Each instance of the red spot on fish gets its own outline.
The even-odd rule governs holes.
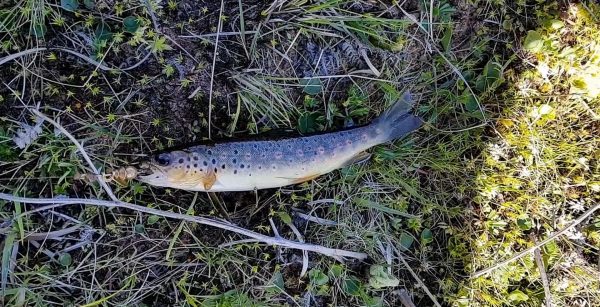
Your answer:
[[[283,157],[283,153],[278,151],[279,152],[275,152],[274,157],[279,160],[280,159]]]
[[[304,154],[303,150],[299,149],[298,148],[297,152],[296,152],[299,157],[302,157]]]
[[[344,142],[346,142],[346,146],[347,144],[348,146],[353,144],[352,140],[348,139]]]
[[[319,146],[317,149],[317,151],[319,154],[320,155],[324,154],[325,150],[323,146]]]

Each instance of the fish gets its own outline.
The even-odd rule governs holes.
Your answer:
[[[284,187],[309,181],[336,170],[358,162],[367,160],[370,156],[367,149],[402,138],[422,126],[424,120],[410,112],[413,102],[410,93],[405,93],[401,99],[368,124],[332,132],[320,133],[295,137],[272,139],[236,141],[224,141],[187,147],[157,154],[143,165],[137,180],[153,186],[193,191],[216,192],[235,192]]]

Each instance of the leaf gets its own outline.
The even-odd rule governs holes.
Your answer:
[[[156,215],[152,215],[148,217],[147,221],[148,225],[152,225],[159,221],[160,217]]]
[[[35,24],[31,27],[30,31],[30,35],[34,35],[37,39],[44,37],[47,31],[47,29],[46,25],[42,23],[43,24]]]
[[[508,295],[508,299],[513,303],[517,303],[524,302],[529,300],[529,296],[519,290],[515,290]]]
[[[329,277],[325,274],[319,269],[313,269],[309,271],[309,277],[311,281],[314,285],[319,286],[327,284],[329,281]]]
[[[134,225],[134,232],[140,234],[146,233],[145,232],[145,228],[143,224],[138,224]]]
[[[479,107],[475,98],[473,95],[466,91],[463,95],[459,97],[459,101],[465,105],[466,110],[470,112],[476,111],[480,108]]]
[[[72,258],[70,254],[68,253],[63,253],[58,257],[58,261],[63,267],[67,267],[71,265],[72,263]]]
[[[533,226],[533,224],[530,218],[526,217],[522,217],[524,218],[518,218],[517,220],[517,224],[520,229],[525,231],[531,229]]]
[[[286,224],[291,224],[292,222],[292,220],[289,214],[286,212],[279,211],[277,213],[280,219]]]
[[[350,295],[355,296],[360,294],[360,282],[356,277],[352,276],[350,276],[344,280],[342,285],[342,289],[346,294]]]
[[[303,90],[306,94],[311,95],[315,95],[320,93],[322,89],[322,83],[320,79],[318,78],[302,78],[304,79],[300,79],[299,84],[303,86]]]
[[[414,240],[413,236],[408,233],[403,231],[400,236],[400,249],[401,251],[405,251],[409,250],[412,245],[414,241]]]
[[[334,277],[336,277],[336,278],[341,276],[343,272],[343,268],[341,265],[337,264],[333,264],[330,268],[329,270],[329,274]]]
[[[449,52],[452,38],[453,32],[453,28],[451,27],[447,27],[441,40],[442,47],[443,47],[445,52]]]
[[[318,116],[318,113],[314,112],[305,112],[299,117],[298,122],[298,129],[300,133],[311,133],[316,131],[316,124]]]
[[[14,241],[16,237],[16,233],[14,231],[10,231],[6,236],[4,240],[4,246],[2,252],[2,258],[0,270],[1,274],[1,279],[2,291],[6,290],[6,286],[8,279],[9,273],[11,265],[10,266],[10,261],[12,257]]]
[[[138,29],[140,25],[140,23],[136,16],[129,16],[123,19],[123,26],[125,31],[131,33],[135,33]]]
[[[399,279],[387,272],[384,266],[380,265],[372,265],[370,268],[370,272],[369,285],[374,288],[378,289],[390,287],[395,287],[399,285]]]
[[[268,291],[277,293],[281,293],[285,290],[283,275],[278,271],[273,274],[273,276],[271,280],[270,280],[269,284],[266,288]]]
[[[432,242],[433,240],[433,235],[430,229],[429,228],[425,228],[421,233],[421,240],[422,244],[426,244],[425,245]]]
[[[78,0],[61,0],[61,6],[64,10],[68,11],[73,12],[77,10],[79,6]]]
[[[543,46],[543,40],[541,36],[537,31],[531,30],[529,30],[527,35],[524,41],[523,46],[524,49],[531,52],[538,52],[542,50]]]
[[[83,0],[84,5],[87,9],[91,10],[95,9],[95,1],[93,0]]]
[[[96,38],[99,40],[108,40],[113,37],[112,36],[111,30],[109,26],[105,23],[104,22],[100,22],[96,28],[95,33]]]

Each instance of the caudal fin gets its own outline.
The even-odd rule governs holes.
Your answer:
[[[400,100],[393,105],[376,119],[373,123],[373,127],[383,130],[381,143],[385,143],[402,137],[419,128],[423,123],[422,119],[410,113],[410,109],[412,108],[414,102],[411,97],[410,93],[405,93]]]

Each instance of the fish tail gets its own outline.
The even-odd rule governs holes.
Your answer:
[[[372,122],[375,129],[379,129],[383,132],[382,135],[381,143],[389,142],[398,139],[419,128],[423,123],[422,119],[410,113],[410,110],[414,103],[411,94],[407,92],[408,93],[403,94],[402,98]]]

